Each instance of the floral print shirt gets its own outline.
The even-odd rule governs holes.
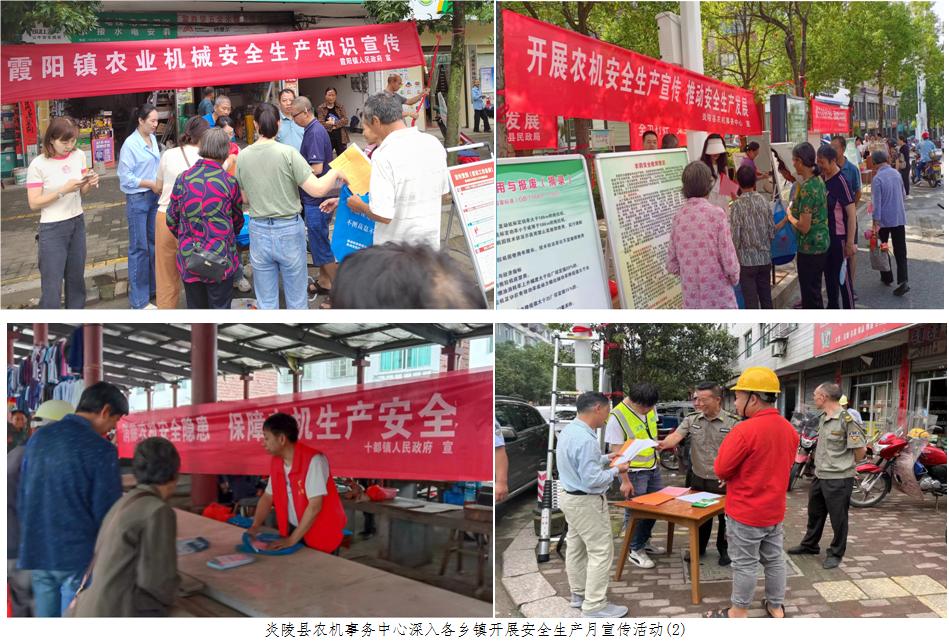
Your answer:
[[[239,264],[236,237],[243,225],[242,197],[236,179],[225,172],[221,164],[213,160],[201,159],[177,178],[172,193],[166,217],[167,227],[178,241],[177,266],[184,282],[208,282],[186,269],[187,260],[196,245],[207,252],[225,257],[229,263],[225,276],[225,281],[237,271]]]
[[[827,208],[827,194],[824,182],[820,177],[814,176],[804,182],[800,188],[792,204],[791,212],[794,217],[799,219],[804,215],[811,214],[811,225],[807,233],[798,232],[798,253],[812,255],[825,253],[829,250],[830,241]]]

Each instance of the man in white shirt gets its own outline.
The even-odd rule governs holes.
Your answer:
[[[442,196],[448,193],[447,170],[447,153],[438,139],[413,127],[407,127],[402,120],[401,103],[398,97],[385,93],[379,93],[369,97],[363,111],[364,136],[369,144],[378,144],[371,157],[370,198],[368,205],[355,195],[346,202],[351,210],[365,215],[376,222],[373,245],[380,245],[390,241],[428,244],[436,250],[440,247]]]

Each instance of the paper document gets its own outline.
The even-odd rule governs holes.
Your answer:
[[[352,192],[358,195],[365,195],[369,190],[371,167],[371,162],[362,150],[355,144],[350,144],[345,151],[329,163],[331,168],[335,169],[344,175]]]
[[[611,462],[611,467],[615,467],[622,463],[627,463],[644,450],[657,447],[658,442],[650,439],[630,439],[625,442],[620,451],[618,457]]]
[[[673,500],[674,496],[658,491],[653,493],[637,496],[631,499],[632,502],[648,505],[657,506],[669,501]]]
[[[694,503],[701,500],[710,499],[714,500],[722,497],[723,495],[706,492],[698,492],[696,493],[688,494],[675,497],[678,500]]]
[[[659,493],[666,494],[675,497],[682,495],[690,491],[690,488],[682,487],[678,487],[668,486],[659,491]]]

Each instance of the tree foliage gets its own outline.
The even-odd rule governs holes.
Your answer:
[[[719,3],[703,3],[701,10],[703,32],[710,46],[704,48],[705,74],[753,91],[760,97],[763,93],[764,87],[778,80],[767,71],[782,66],[775,64],[782,55],[776,35],[777,29],[773,24],[760,22],[756,16],[754,4],[749,2],[723,2]]]
[[[42,26],[54,32],[62,31],[67,35],[84,34],[98,26],[98,17],[102,7],[100,1],[55,2],[47,1],[28,1],[24,2],[7,2],[3,4],[2,26],[0,30],[3,42],[20,42],[23,34],[38,26]]]
[[[514,396],[546,406],[550,399],[554,349],[550,343],[539,343],[525,347],[519,347],[512,343],[506,342],[496,345],[495,364],[495,388],[498,395]],[[558,375],[558,388],[562,390],[572,390],[575,386],[575,377],[573,368],[562,368]],[[572,362],[572,354],[564,353],[564,362]]]

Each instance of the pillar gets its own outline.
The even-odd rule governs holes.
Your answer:
[[[145,387],[146,397],[146,407],[147,411],[152,411],[153,407],[153,397],[154,391],[152,387]]]
[[[33,323],[33,345],[35,346],[46,347],[48,343],[48,324],[44,323]]]
[[[366,359],[362,358],[357,359],[352,361],[352,365],[356,368],[356,381],[357,385],[361,385],[365,383],[365,371],[370,362]]]
[[[455,371],[456,367],[456,343],[451,343],[451,344],[442,348],[442,354],[447,357],[447,371],[450,372]]]
[[[248,400],[250,397],[250,383],[253,379],[253,374],[249,372],[241,375],[241,379],[243,383],[243,399]]]
[[[178,394],[179,384],[176,382],[171,384],[172,394],[172,404],[173,408],[178,408]]]
[[[196,323],[191,326],[192,338],[191,367],[192,393],[191,397],[193,405],[217,402],[217,328],[215,324],[200,324]],[[191,478],[191,502],[194,507],[203,507],[217,500],[217,481],[215,475],[195,474]]]
[[[103,380],[103,324],[83,324],[83,376],[84,386],[87,388]]]
[[[7,357],[6,361],[8,366],[13,365],[15,357],[15,341],[19,333],[10,328],[13,326],[8,326],[7,339]]]
[[[294,394],[301,392],[301,383],[302,373],[298,370],[291,371],[292,377],[292,390]]]

